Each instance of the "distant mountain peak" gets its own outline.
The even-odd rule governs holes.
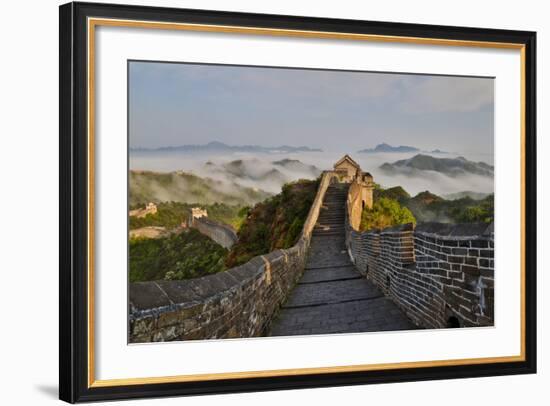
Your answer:
[[[421,152],[421,150],[415,147],[403,145],[397,146],[393,146],[385,142],[376,145],[374,148],[364,149],[357,152],[362,153],[402,153],[417,152]],[[435,154],[447,154],[449,153],[440,149],[434,149],[430,151],[422,151],[425,152]]]
[[[208,146],[214,147],[212,146],[221,147],[227,147],[228,145],[222,142],[218,141],[212,141],[206,144]]]
[[[384,142],[380,144],[373,148],[360,150],[359,153],[395,153],[412,152],[416,152],[420,151],[419,149],[414,147],[401,145],[402,146],[392,146]]]
[[[418,154],[410,158],[396,161],[392,163],[385,163],[379,167],[387,173],[396,174],[403,174],[411,176],[421,176],[424,171],[431,171],[441,173],[453,177],[464,175],[478,175],[492,178],[494,175],[494,167],[483,162],[476,162],[470,161],[463,157],[453,158],[438,158],[428,155],[422,154]]]

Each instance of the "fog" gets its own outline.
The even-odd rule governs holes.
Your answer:
[[[141,151],[130,153],[130,168],[134,170],[149,170],[159,172],[184,171],[203,177],[224,181],[229,185],[234,182],[243,186],[259,189],[272,193],[278,193],[283,183],[302,178],[313,179],[318,175],[313,169],[292,165],[289,169],[272,163],[284,159],[298,160],[305,165],[313,165],[320,170],[331,169],[334,163],[343,156],[344,152],[304,152],[287,154],[267,153],[237,153],[220,155],[173,152]],[[422,171],[421,175],[415,177],[398,174],[388,175],[379,169],[380,165],[386,162],[390,163],[416,155],[416,153],[396,153],[374,154],[356,153],[350,155],[358,162],[363,170],[371,173],[374,177],[375,181],[385,187],[401,186],[412,195],[426,190],[439,195],[465,191],[493,193],[494,183],[492,178],[474,175],[451,177],[432,171]],[[467,159],[475,162],[482,161],[493,165],[493,156],[489,154],[447,153],[449,154],[429,154],[439,158],[463,156]],[[226,166],[234,160],[243,160],[239,165]]]

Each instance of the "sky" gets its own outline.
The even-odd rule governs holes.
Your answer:
[[[385,142],[391,145],[409,145],[425,150],[439,149],[459,153],[493,154],[494,79],[482,78],[320,70],[173,63],[141,62],[132,61],[129,66],[129,105],[130,147],[154,148],[220,141],[230,145],[295,146],[307,146],[326,150],[353,152]]]

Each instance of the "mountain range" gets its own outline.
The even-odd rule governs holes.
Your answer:
[[[305,164],[299,160],[295,159],[281,159],[283,160],[273,161],[272,164],[286,169],[290,171],[308,174],[315,178],[319,176],[323,172],[319,168],[314,165]]]
[[[417,152],[421,151],[417,148],[409,146],[392,146],[386,143],[381,143],[383,144],[378,144],[375,148],[365,149],[358,151],[358,153],[395,153]]]
[[[300,179],[316,179],[322,171],[314,165],[306,164],[296,159],[284,159],[271,162],[255,158],[249,159],[240,159],[222,163],[215,163],[211,161],[207,161],[203,167],[205,174],[214,178],[236,183],[246,186],[266,190],[273,193],[278,192],[283,184]]]
[[[272,168],[259,165],[258,160],[245,160],[239,159],[226,163],[221,166],[226,173],[237,179],[241,180],[246,179],[256,181],[274,181],[281,184],[285,182],[286,178],[279,170]]]
[[[130,148],[130,152],[205,152],[228,153],[233,152],[278,153],[314,152],[322,152],[322,149],[311,148],[304,146],[299,146],[295,147],[286,145],[270,147],[255,145],[230,145],[217,141],[213,141],[206,144],[192,145],[170,146],[155,148]]]
[[[175,202],[199,204],[207,204],[222,203],[242,206],[253,205],[272,195],[264,190],[244,186],[237,183],[221,181],[205,177],[199,177],[193,174],[181,171],[173,172],[159,172],[131,170],[129,174],[130,200],[130,205],[143,204],[150,202]]]
[[[386,143],[382,143],[377,145],[377,146],[373,148],[365,149],[358,151],[358,153],[400,153],[417,152],[421,152],[421,150],[415,147],[402,145],[400,146],[392,146]],[[427,152],[435,154],[447,154],[447,152],[439,149],[435,149]]]
[[[392,163],[385,163],[379,167],[381,170],[390,175],[397,174],[402,174],[412,176],[421,176],[424,171],[434,171],[451,177],[455,177],[463,175],[476,175],[493,178],[494,174],[494,167],[483,162],[476,162],[470,161],[463,157],[451,158],[438,158],[427,155],[418,154],[410,158],[396,161]]]
[[[468,190],[469,191],[464,191],[453,193],[446,194],[441,197],[445,198],[447,200],[456,200],[466,198],[470,198],[474,200],[481,200],[485,198],[490,195],[490,193],[476,192]]]
[[[494,217],[494,194],[484,194],[483,198],[476,199],[466,195],[473,192],[459,192],[465,195],[459,198],[453,199],[447,199],[430,192],[426,190],[417,194],[413,198],[403,187],[397,186],[392,188],[384,189],[380,187],[374,190],[374,200],[375,202],[382,198],[387,198],[395,200],[400,204],[410,210],[418,222],[426,222],[433,221],[447,223],[461,223],[484,222],[488,223],[492,221]]]

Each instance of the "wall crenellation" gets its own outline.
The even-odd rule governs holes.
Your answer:
[[[489,326],[494,324],[494,238],[491,226],[483,224],[464,224],[452,225],[439,223],[407,224],[386,229],[361,232],[355,230],[347,223],[347,243],[350,254],[359,271],[373,282],[402,309],[417,326],[428,328],[438,328],[450,326]]]

